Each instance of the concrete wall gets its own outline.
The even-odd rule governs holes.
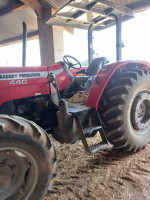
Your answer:
[[[63,60],[64,52],[64,42],[63,33],[63,29],[62,27],[54,26],[53,27],[53,34],[54,48],[54,52],[55,62],[61,61]]]

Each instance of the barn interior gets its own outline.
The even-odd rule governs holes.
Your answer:
[[[88,29],[91,23],[96,27],[96,30],[101,30],[115,24],[114,14],[118,17],[123,21],[133,18],[136,13],[140,12],[149,8],[150,6],[150,2],[147,0],[130,0],[126,1],[120,0],[99,0],[95,1],[91,0],[77,0],[75,1],[61,0],[7,0],[0,2],[0,22],[1,26],[0,37],[0,46],[11,44],[22,40],[23,36],[23,27],[22,23],[24,22],[27,28],[27,39],[39,38],[40,46],[41,61],[41,65],[50,65],[57,61],[62,59],[63,53],[63,28],[72,34],[73,34],[73,29],[76,28]]]
[[[63,53],[63,31],[64,29],[73,35],[74,28],[86,29],[87,31],[92,23],[96,31],[100,31],[116,24],[116,18],[121,21],[126,21],[131,19],[137,15],[135,14],[147,10],[150,6],[150,0],[144,0],[74,0],[6,0],[4,1],[0,1],[0,45],[1,47],[23,41],[23,29],[28,41],[39,37],[41,60],[41,65],[47,66],[51,65],[57,61],[62,59]],[[87,155],[84,151],[83,147],[80,141],[73,145],[60,144],[53,139],[52,139],[57,151],[59,167],[58,175],[54,183],[53,190],[46,198],[48,200],[116,200],[146,200],[150,199],[150,145],[147,145],[147,147],[139,153],[135,154],[117,151],[111,148],[98,152],[94,155]],[[25,65],[25,59],[22,64]]]

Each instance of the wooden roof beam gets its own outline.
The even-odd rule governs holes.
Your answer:
[[[66,22],[74,21],[75,22],[79,22],[80,24],[80,22],[84,23],[85,21],[84,20],[76,19],[73,15],[69,15],[66,13],[57,13],[57,15],[56,16],[64,18],[66,18]],[[91,21],[87,21],[87,25],[88,24],[94,23],[96,25],[95,21],[93,20],[89,20]],[[102,26],[104,26],[103,22],[101,25]]]
[[[130,15],[128,16],[133,16],[134,14],[133,10],[130,8],[116,4],[116,3],[108,1],[109,0],[96,0],[96,2],[106,5],[118,11],[123,14]]]
[[[17,8],[13,9],[13,12],[16,12],[24,9],[28,7],[27,6],[23,4],[23,5]]]
[[[24,3],[20,2],[20,3],[12,5],[13,6],[10,6],[7,8],[1,11],[0,12],[0,16],[1,16],[10,12],[15,11],[20,8],[22,8],[23,5],[24,7]]]
[[[106,15],[105,11],[98,9],[92,7],[90,10],[88,10],[86,6],[82,6],[77,4],[70,4],[67,6],[74,8],[87,12],[87,11],[90,11],[96,14],[98,14],[102,16],[106,16]]]
[[[40,1],[34,0],[21,0],[21,2],[35,10],[35,9],[39,9],[39,10],[43,8],[43,6],[38,2]]]
[[[44,7],[38,0],[19,0],[27,6],[30,7],[34,10],[35,10],[35,11],[38,16],[39,17],[43,17],[42,14],[43,16],[43,12],[42,11]]]
[[[130,7],[132,9],[136,10],[140,9],[144,9],[150,7],[150,1],[149,0],[145,0],[137,3],[129,4],[128,7]]]
[[[113,18],[108,16],[109,17],[104,17],[100,18],[98,17],[97,19],[97,17],[93,19],[93,23],[94,21],[97,25],[101,25],[100,24],[105,22],[109,20],[115,20]]]
[[[0,47],[3,46],[12,44],[18,42],[22,42],[22,35],[18,36],[12,38],[6,39],[2,41],[0,41]],[[27,35],[28,40],[33,39],[31,38],[36,38],[37,40],[38,36],[38,31],[33,32],[29,33]]]
[[[74,19],[73,15],[69,15],[68,13],[64,12],[62,13],[57,13],[57,15],[55,16],[57,16],[68,19]]]
[[[61,13],[57,13],[56,17],[57,16],[60,16],[64,18],[75,19],[76,19],[82,15],[86,13],[83,11],[77,11],[77,12],[70,15],[69,16],[68,12]]]

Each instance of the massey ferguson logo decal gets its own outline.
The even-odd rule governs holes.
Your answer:
[[[44,72],[30,72],[14,73],[0,73],[0,80],[6,80],[21,79],[25,79],[40,78],[47,78],[48,72],[46,71],[42,71]],[[58,69],[60,70],[48,71],[51,72],[55,75],[58,75],[63,72],[63,69]]]
[[[2,74],[1,76],[0,74],[0,79],[12,79],[17,78],[17,74]]]
[[[1,75],[0,73],[0,79],[6,80],[7,78],[7,80],[10,79],[16,79],[20,78],[18,79],[27,78],[36,77],[40,77],[40,73],[31,73],[21,74],[15,73],[17,74],[3,74]]]

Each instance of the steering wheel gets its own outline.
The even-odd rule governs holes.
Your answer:
[[[77,59],[72,56],[68,55],[65,55],[63,58],[63,62],[64,60],[65,64],[67,64],[69,69],[71,68],[76,69],[80,69],[81,68],[81,64]],[[73,62],[71,62],[72,59]],[[76,66],[78,67],[75,67]]]

